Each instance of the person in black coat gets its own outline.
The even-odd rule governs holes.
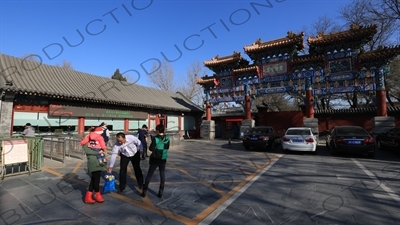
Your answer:
[[[143,125],[141,129],[139,129],[138,134],[138,139],[141,141],[143,149],[142,158],[143,161],[146,158],[144,157],[148,157],[147,150],[147,141],[148,133],[148,129],[146,125]]]

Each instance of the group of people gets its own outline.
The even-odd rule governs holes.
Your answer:
[[[136,179],[138,183],[138,187],[142,190],[141,196],[145,198],[150,181],[156,169],[159,168],[160,176],[160,183],[158,195],[160,199],[163,195],[165,180],[165,173],[166,161],[168,157],[169,143],[169,138],[165,133],[165,129],[163,125],[157,125],[156,130],[157,134],[151,137],[151,143],[148,149],[152,152],[150,156],[147,155],[147,143],[146,138],[148,137],[147,126],[143,125],[139,131],[137,136],[121,133],[116,133],[116,141],[112,149],[111,157],[108,163],[104,156],[107,156],[107,143],[110,138],[106,123],[102,123],[99,127],[91,129],[88,135],[82,138],[81,143],[87,156],[88,171],[91,175],[91,180],[83,202],[87,204],[92,204],[96,202],[101,203],[105,201],[100,192],[100,186],[101,172],[105,170],[111,175],[118,155],[120,158],[119,183],[119,189],[118,193],[122,193],[125,190],[127,182],[127,168],[130,162],[132,163]],[[140,160],[149,157],[149,169],[145,181],[143,181],[143,174],[140,165]]]

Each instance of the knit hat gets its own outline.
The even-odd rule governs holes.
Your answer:
[[[103,128],[99,127],[96,127],[94,131],[95,133],[102,134],[103,132]]]

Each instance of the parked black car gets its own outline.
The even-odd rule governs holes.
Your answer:
[[[340,152],[361,153],[366,153],[369,158],[375,158],[375,141],[373,137],[363,128],[358,126],[338,126],[333,128],[331,132],[325,137],[327,138],[326,143],[328,148],[329,148],[332,156]]]
[[[252,147],[257,147],[267,151],[268,147],[271,151],[275,148],[276,144],[280,143],[280,141],[281,135],[270,126],[259,126],[252,128],[247,132],[244,134],[243,141],[243,146],[244,146],[246,150],[248,150]]]
[[[378,149],[394,149],[400,152],[400,127],[397,127],[393,128],[388,131],[377,135],[376,140],[376,145]]]

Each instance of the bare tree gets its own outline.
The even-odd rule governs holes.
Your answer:
[[[34,56],[37,54],[31,53],[26,53],[28,54],[24,54],[21,58],[25,60],[31,60],[29,61],[39,62],[38,58]]]
[[[318,18],[311,26],[311,33],[307,34],[310,35],[315,36],[321,33],[329,34],[331,33],[338,32],[342,30],[342,25],[339,24],[334,20],[326,15],[318,17]]]
[[[386,81],[385,85],[387,89],[387,99],[389,103],[391,106],[395,106],[394,102],[392,101],[400,102],[400,57],[396,57],[390,65],[390,71],[385,80]]]
[[[328,34],[341,31],[343,26],[338,23],[333,19],[328,17],[327,15],[323,15],[323,16],[318,17],[316,21],[314,22],[309,26],[303,26],[302,31],[305,31],[304,42],[307,42],[307,38],[310,37],[314,37],[321,33]],[[301,54],[308,54],[308,46],[306,45],[304,50],[301,51]]]
[[[396,30],[395,25],[395,20],[393,19],[381,17],[371,11],[375,10],[373,4],[371,4],[371,0],[353,0],[353,2],[349,4],[342,6],[339,11],[340,17],[345,21],[345,25],[348,26],[355,24],[362,26],[368,26],[366,25],[376,24],[378,27],[378,32],[370,42],[366,45],[366,50],[374,50],[380,46],[393,44],[392,37],[393,39],[393,34]],[[385,1],[383,0],[379,0],[380,2]]]
[[[59,67],[67,69],[74,70],[73,65],[72,67],[72,62],[65,60],[63,60],[60,64],[56,64],[57,67]]]
[[[259,106],[263,105],[264,106],[268,106],[269,110],[272,111],[277,112],[286,111],[290,111],[299,109],[299,105],[296,100],[296,97],[294,97],[290,95],[282,93],[279,93],[275,94],[267,94],[259,96],[252,100],[252,108],[255,109]],[[243,104],[241,106],[245,107]]]
[[[197,84],[197,80],[199,77],[203,77],[205,75],[205,71],[203,66],[202,65],[199,61],[194,61],[187,69],[187,73],[185,77],[184,78],[184,82],[176,89],[179,91],[187,98],[196,104],[202,107],[205,99],[205,97],[203,93],[203,90],[201,85]]]
[[[400,4],[399,0],[371,0],[370,3],[372,6],[369,10],[369,12],[373,13],[377,17],[384,19],[393,20],[400,20]]]
[[[174,92],[177,90],[175,80],[174,69],[172,64],[164,59],[162,63],[160,64],[159,64],[155,62],[153,64],[151,73],[147,76],[150,82],[154,87],[165,91]]]

